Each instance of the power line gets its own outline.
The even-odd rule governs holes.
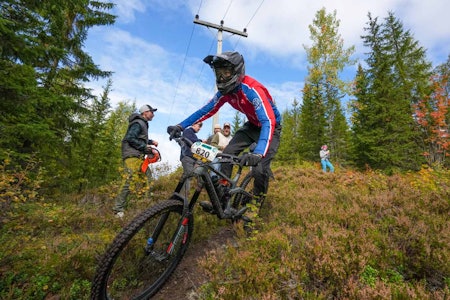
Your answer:
[[[199,7],[197,11],[197,15],[199,13],[202,5],[203,0],[201,0],[200,3]]]
[[[170,111],[171,112],[172,112],[173,108],[177,95],[179,89],[179,85],[181,81],[182,76],[184,72],[184,68],[186,63],[186,61],[190,47],[192,40],[193,34],[195,29],[195,25],[193,25],[192,28],[187,47],[184,55],[183,62],[180,72],[175,89],[175,94],[172,100]],[[202,4],[203,0],[201,0],[198,10],[198,12],[200,11]],[[169,115],[169,118],[167,122],[167,126],[169,124],[171,113]]]
[[[257,8],[254,13],[245,27],[246,28],[248,28],[251,22],[256,15],[260,8],[264,2],[266,0],[262,0],[258,7]],[[234,49],[236,49],[241,39],[241,36],[239,36],[237,40],[235,46],[234,44]]]
[[[253,15],[250,19],[245,28],[248,28],[249,25],[253,19],[260,8],[264,2],[266,0],[262,0],[262,1],[258,7],[255,11]]]
[[[242,37],[243,36],[247,37],[246,30],[254,18],[261,7],[265,0],[262,0],[258,7],[256,9],[246,26],[242,32],[223,26],[225,18],[230,10],[233,0],[231,0],[223,16],[220,26],[208,22],[200,21],[197,23],[206,26],[210,29],[213,28],[218,30],[216,36],[218,41],[218,48],[217,53],[222,53],[222,32],[224,31],[232,33],[232,35],[238,35],[238,38],[234,47],[235,50]],[[186,51],[184,57],[182,66],[175,90],[175,94],[173,98],[171,107],[170,111],[172,111],[176,97],[178,93],[180,83],[183,75],[187,57],[192,41],[196,21],[194,19],[194,24],[191,33]],[[197,12],[196,19],[197,19],[203,3],[203,0],[201,0]],[[212,39],[208,54],[209,54],[213,46],[213,41]],[[204,65],[203,64],[200,71],[200,75],[202,74],[204,69]],[[213,119],[213,126],[216,121],[217,117]],[[193,89],[191,95],[189,98],[192,98],[194,91]],[[200,76],[196,78],[198,82]]]
[[[225,12],[224,17],[223,15],[222,20],[224,20],[226,16],[227,15],[232,3],[233,3],[233,0],[231,0],[228,6],[226,11]]]

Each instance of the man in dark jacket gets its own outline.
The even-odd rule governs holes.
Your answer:
[[[134,113],[129,116],[129,123],[127,131],[122,141],[122,157],[124,165],[124,174],[121,186],[121,190],[116,198],[113,210],[116,216],[120,218],[124,217],[124,211],[127,204],[127,198],[130,192],[130,184],[139,181],[140,168],[144,158],[145,154],[152,154],[152,146],[158,146],[158,142],[154,140],[148,139],[148,121],[152,120],[157,109],[153,108],[149,105],[144,105],[139,109],[139,113]]]

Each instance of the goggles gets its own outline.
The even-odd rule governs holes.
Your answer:
[[[224,83],[230,80],[233,76],[233,68],[231,67],[215,67],[214,70],[216,77],[217,81],[220,83]]]

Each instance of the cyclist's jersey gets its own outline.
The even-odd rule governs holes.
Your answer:
[[[184,128],[190,126],[195,123],[205,120],[213,116],[225,103],[229,103],[235,109],[245,114],[249,122],[257,127],[261,128],[260,135],[254,153],[265,155],[269,148],[276,124],[281,124],[281,116],[270,94],[264,86],[250,76],[245,76],[240,85],[232,93],[223,95],[218,91],[209,102],[186,119],[179,124]]]

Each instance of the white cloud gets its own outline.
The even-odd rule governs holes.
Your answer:
[[[280,112],[282,112],[288,109],[292,108],[292,103],[295,98],[300,104],[302,102],[301,95],[301,90],[303,87],[303,82],[286,82],[282,84],[274,86],[269,85],[268,88],[271,92],[271,94],[276,103],[277,107],[279,108]]]
[[[435,49],[437,44],[446,46],[445,51],[449,50],[450,36],[450,27],[448,23],[448,13],[450,9],[450,1],[442,0],[421,1],[415,0],[382,0],[378,1],[364,0],[356,1],[352,0],[303,1],[280,0],[233,1],[224,19],[224,25],[240,30],[251,21],[247,29],[249,37],[239,44],[251,52],[267,52],[277,56],[295,56],[300,53],[304,56],[302,44],[310,44],[308,24],[311,25],[317,11],[325,7],[328,14],[336,10],[336,16],[340,23],[339,32],[344,39],[346,48],[352,45],[358,46],[357,50],[361,55],[365,51],[361,46],[361,40],[360,36],[364,34],[364,29],[368,20],[367,15],[369,11],[373,17],[385,18],[390,10],[403,21],[406,29],[410,29],[413,33],[415,38],[428,49]],[[225,0],[216,0],[214,1],[203,1],[199,12],[200,18],[209,22],[218,24],[223,17],[231,1]],[[188,3],[194,15],[199,8],[199,1],[192,0]],[[262,1],[262,6],[257,10]]]
[[[135,13],[138,12],[144,12],[146,8],[144,4],[141,0],[120,0],[115,3],[114,13],[119,16],[119,20],[117,21],[124,23],[129,23],[134,21],[135,19]]]

